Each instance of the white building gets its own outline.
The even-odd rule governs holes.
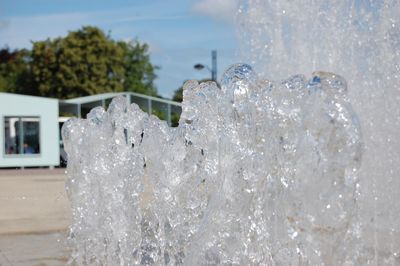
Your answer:
[[[52,167],[60,165],[60,153],[64,160],[66,157],[60,137],[60,127],[67,118],[60,118],[59,114],[78,117],[84,117],[93,108],[97,106],[102,106],[106,108],[114,97],[120,96],[124,96],[129,104],[134,103],[138,104],[144,111],[151,113],[155,110],[160,113],[164,114],[164,118],[171,126],[172,118],[180,115],[181,109],[181,104],[173,101],[140,94],[132,92],[122,92],[118,93],[107,93],[89,96],[66,100],[61,100],[48,98],[5,93],[0,93],[0,168],[23,167],[36,167],[43,166]]]
[[[0,93],[0,168],[9,167],[58,166],[60,158],[59,136],[58,115],[58,100],[54,99],[5,93]]]

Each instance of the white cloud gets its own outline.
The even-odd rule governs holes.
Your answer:
[[[227,22],[233,22],[235,17],[238,6],[238,0],[201,0],[193,5],[192,10],[196,13],[209,16],[215,19],[220,20]]]

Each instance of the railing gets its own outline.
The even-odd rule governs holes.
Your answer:
[[[122,95],[126,97],[128,103],[136,103],[144,111],[158,116],[159,118],[167,121],[168,125],[175,126],[180,115],[181,111],[181,103],[169,100],[132,92],[121,92],[119,93],[107,93],[71,99],[65,100],[61,100],[59,103],[60,111],[60,115],[64,116],[67,115],[74,115],[80,118],[86,115],[93,107],[102,106],[107,108],[112,99],[118,96]]]

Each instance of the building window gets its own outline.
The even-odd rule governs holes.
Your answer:
[[[5,141],[4,145],[5,149],[5,153],[8,155],[19,154],[40,154],[40,117],[5,117],[4,119]]]

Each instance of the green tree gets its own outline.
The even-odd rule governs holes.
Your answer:
[[[132,91],[157,96],[157,91],[153,83],[156,76],[154,72],[158,68],[151,64],[147,44],[142,44],[137,41],[131,42],[114,41],[98,28],[88,26],[76,31],[72,31],[65,37],[44,41],[34,42],[30,61],[34,91],[30,94],[64,99],[108,92]]]
[[[183,100],[183,86],[179,87],[176,91],[175,89],[174,94],[172,100],[178,102],[182,102]]]
[[[31,68],[37,95],[48,96],[59,98],[69,98],[89,95],[107,92],[115,92],[124,91],[123,83],[125,75],[123,56],[124,58],[124,50],[112,40],[107,37],[100,29],[93,27],[84,27],[80,30],[71,32],[64,38],[59,38],[52,40],[41,41],[33,43]]]
[[[124,89],[126,91],[132,91],[153,96],[157,96],[157,91],[153,83],[156,77],[155,70],[159,68],[151,64],[150,60],[150,56],[148,50],[148,45],[139,43],[136,39],[136,41],[126,42],[117,42],[124,52],[124,57],[123,59],[125,72]]]
[[[151,64],[148,45],[143,44],[136,40],[131,42],[114,41],[101,30],[95,27],[86,26],[79,30],[70,32],[66,37],[33,42],[32,50],[12,50],[5,48],[0,50],[0,91],[50,97],[63,99],[110,92],[132,91],[159,97],[154,85],[155,73],[158,67]]]
[[[11,51],[9,48],[4,48],[0,50],[0,91],[7,92],[20,93],[25,90],[29,91],[31,88],[31,81],[29,61],[30,59],[30,55],[29,51],[24,49]]]

